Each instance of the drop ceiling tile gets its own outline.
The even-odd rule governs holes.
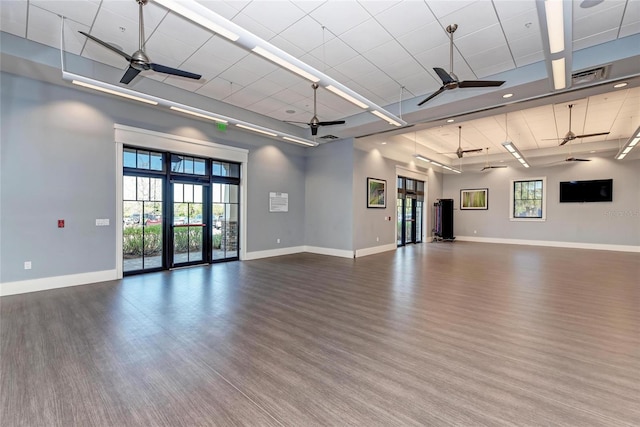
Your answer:
[[[274,84],[266,79],[262,79],[255,82],[246,87],[252,90],[261,95],[261,98],[269,97],[287,88],[280,86]]]
[[[32,7],[44,9],[55,14],[61,15],[82,24],[86,26],[90,26],[95,16],[98,11],[99,5],[98,3],[85,0],[69,1],[45,0],[31,0],[30,3]]]
[[[27,34],[29,39],[55,48],[60,49],[60,32],[62,21],[59,17],[52,12],[33,6],[29,7],[29,20]],[[84,36],[76,37],[77,31],[88,31],[89,27],[70,20],[65,20],[65,51],[77,54],[81,52],[84,41]]]
[[[180,16],[173,13],[169,13],[158,27],[157,31],[180,42],[194,45],[199,47],[213,36],[211,32],[188,20]]]
[[[540,39],[540,25],[536,9],[507,19],[501,20],[501,25],[506,37],[509,42],[516,39],[533,37],[534,36]]]
[[[433,73],[433,68],[436,67],[442,68],[449,72],[450,59],[449,58],[449,45],[442,45],[417,55],[415,57],[423,67],[429,71],[429,73]],[[476,77],[468,65],[461,57],[459,53],[454,48],[454,72],[460,80],[466,80],[475,79]],[[436,77],[439,82],[440,80]]]
[[[125,70],[128,65],[126,59],[94,42],[91,41],[87,41],[83,50],[82,56],[97,62],[111,66],[118,69]]]
[[[234,64],[234,67],[238,67],[250,72],[261,78],[281,68],[280,67],[258,55],[249,54]]]
[[[126,53],[131,54],[137,50],[139,41],[138,24],[135,20],[124,18],[107,9],[102,8],[98,14],[91,28],[90,34],[110,44],[114,44]],[[145,35],[150,35],[150,32],[145,20]],[[86,45],[93,44],[98,44],[89,40]],[[121,28],[125,29],[123,32]]]
[[[252,107],[253,111],[269,116],[272,116],[274,112],[281,113],[281,116],[291,115],[285,112],[290,108],[288,104],[278,100],[271,97],[267,97],[253,104]]]
[[[411,55],[416,55],[439,46],[449,46],[449,40],[448,35],[438,22],[433,22],[433,23],[422,28],[413,31],[397,39],[397,40]]]
[[[509,56],[509,58],[502,62],[498,62],[488,61],[483,56],[482,60],[484,63],[491,62],[490,64],[484,67],[476,67],[473,63],[474,59],[470,58],[469,60],[472,66],[474,66],[474,70],[479,79],[486,79],[492,76],[515,68],[515,64],[509,55],[501,55],[498,51],[498,55],[503,56]],[[486,52],[487,57],[491,57],[493,53],[489,52]]]
[[[454,42],[458,39],[476,32],[493,25],[498,24],[498,19],[491,2],[487,1],[477,1],[453,13],[440,18],[439,19],[440,24],[445,28],[452,23],[458,23],[458,28],[454,35]]]
[[[622,27],[629,26],[633,24],[637,24],[640,23],[640,1],[629,1],[627,4],[621,25]]]
[[[259,22],[268,22],[270,30],[276,33],[279,33],[293,24],[304,16],[305,12],[291,2],[282,0],[275,1],[269,0],[263,0],[261,1],[254,1],[250,3],[242,10],[242,14],[246,14],[249,17]]]
[[[572,26],[574,42],[583,39],[594,34],[615,30],[616,35],[620,24],[624,10],[624,2],[622,3],[617,3],[615,7],[610,7],[603,10],[596,14],[591,14],[581,18],[574,17],[573,28]],[[608,4],[610,2],[603,2],[600,6]],[[591,9],[599,9],[597,6]]]
[[[610,41],[615,40],[617,36],[618,30],[617,28],[606,31],[580,39],[573,40],[573,51],[575,51],[594,46],[603,43]]]
[[[510,0],[493,0],[494,8],[495,6],[499,19],[502,21],[530,12],[536,13],[536,4],[535,0],[520,0],[516,1]]]
[[[210,39],[202,46],[198,52],[198,54],[206,58],[210,56],[212,61],[220,59],[232,64],[237,62],[251,53],[222,37],[218,36],[215,36]]]
[[[3,1],[0,10],[0,26],[3,31],[22,37],[26,37],[27,14],[28,6],[27,0],[16,0],[12,1]]]
[[[165,58],[169,58],[173,66],[177,66],[193,55],[202,44],[193,43],[187,44],[180,41],[157,30],[147,41],[145,45],[145,51],[152,62],[159,62],[158,58],[160,55]],[[165,65],[172,66],[169,64],[162,64]]]
[[[532,54],[515,57],[517,67],[521,67],[535,63],[541,61],[545,59],[544,53],[541,49],[539,52],[532,53]]]
[[[176,76],[167,76],[163,81],[168,84],[185,90],[191,92],[195,92],[208,82],[203,78],[199,80],[190,79]],[[184,69],[191,72],[191,69],[184,67]]]
[[[309,52],[327,42],[335,37],[332,33],[322,28],[322,24],[308,16],[307,15],[280,33],[279,36],[300,49],[305,52]]]
[[[360,75],[368,73],[373,71],[377,68],[373,64],[362,55],[359,55],[354,57],[349,60],[337,65],[333,67],[339,72],[351,79],[357,79]]]
[[[201,74],[203,78],[209,80],[217,76],[229,68],[233,65],[231,62],[206,54],[201,50],[199,50],[180,65],[181,68],[191,72]]]
[[[255,90],[250,87],[244,87],[237,91],[234,91],[229,97],[225,98],[225,102],[229,103],[238,107],[247,109],[255,112],[253,105],[264,98],[260,92]]]
[[[401,2],[398,0],[379,0],[375,1],[365,0],[358,0],[358,3],[373,16],[374,16],[388,9],[393,6]]]
[[[406,61],[400,62],[401,61],[395,62],[391,61],[387,63],[380,66],[380,69],[388,75],[388,79],[391,80],[392,79],[398,82],[402,80],[403,78],[414,75],[421,72],[425,73],[426,71],[417,61],[412,58]]]
[[[415,97],[420,96],[420,100],[429,94],[434,92],[441,86],[441,82],[437,82],[431,74],[423,71],[407,77],[400,79],[400,83]]]
[[[272,95],[271,97],[272,99],[280,101],[285,104],[290,105],[301,102],[303,100],[308,100],[308,95],[304,95],[297,92],[285,89]]]
[[[530,36],[516,39],[512,39],[507,36],[509,47],[513,56],[517,63],[520,58],[539,52],[542,52],[543,48],[541,39],[538,33]]]
[[[234,89],[230,82],[222,78],[218,77],[210,81],[196,91],[196,93],[213,98],[219,100],[224,100],[229,97]],[[241,89],[240,85],[235,86],[235,90]]]
[[[246,69],[235,66],[233,66],[228,69],[222,72],[219,76],[227,81],[231,82],[235,85],[237,84],[241,86],[247,86],[256,81],[260,78],[259,74]]]
[[[326,43],[324,46],[320,46],[309,53],[319,60],[320,64],[314,66],[318,69],[321,70],[334,67],[335,65],[340,64],[352,58],[358,54],[357,52],[344,42],[338,38],[334,38]]]
[[[279,68],[271,73],[265,76],[265,79],[271,81],[275,84],[280,86],[289,88],[296,84],[300,83],[302,78],[296,74],[288,70],[281,68]]]
[[[375,19],[371,18],[354,28],[341,35],[341,40],[361,54],[380,45],[385,43],[391,39],[391,36]]]
[[[245,14],[241,13],[236,16],[231,21],[247,30],[257,36],[265,40],[269,40],[277,34],[266,26]]]
[[[297,46],[280,36],[276,35],[271,39],[269,41],[272,45],[293,56],[298,58],[304,55],[306,52]]]
[[[424,2],[412,1],[403,1],[379,14],[374,18],[388,31],[396,37],[401,36],[435,22],[435,18]]]
[[[230,2],[217,0],[197,0],[197,2],[201,4],[227,20],[232,20],[232,18],[238,14],[241,8],[245,6],[247,2],[235,1]]]
[[[453,1],[441,0],[433,1],[429,0],[427,4],[436,18],[441,18],[472,4],[475,1]],[[457,22],[458,21],[451,21],[444,26]]]
[[[403,64],[406,63],[410,64],[415,61],[402,47],[396,40],[390,40],[390,41],[379,46],[364,53],[363,56],[375,65],[379,67],[386,63],[394,62]]]
[[[121,26],[127,27],[127,31],[137,36],[138,32],[139,18],[139,8],[137,2],[130,0],[110,0],[102,2],[98,14],[98,19],[106,11],[111,12],[108,19],[111,19],[111,26],[117,29]],[[143,8],[145,35],[149,37],[155,29],[168,13],[169,11],[152,2],[148,2]],[[49,0],[44,0],[47,4]]]
[[[355,27],[370,18],[370,15],[359,3],[350,1],[327,1],[309,14],[313,18],[322,25],[323,25],[332,33],[337,36],[342,34],[350,29]]]
[[[302,1],[294,1],[293,3],[299,8],[307,14],[311,12],[321,6],[321,5],[325,3],[325,0],[306,0]]]

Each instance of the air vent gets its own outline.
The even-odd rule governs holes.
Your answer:
[[[326,135],[319,138],[320,139],[327,140],[331,140],[340,139],[337,136],[331,135]]]
[[[579,71],[572,74],[572,85],[578,85],[590,83],[605,79],[607,77],[609,66],[604,66],[592,69]]]

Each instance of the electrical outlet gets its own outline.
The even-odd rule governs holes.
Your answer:
[[[25,270],[29,270],[32,269],[32,262],[30,261],[25,261],[24,264],[24,268]]]
[[[277,238],[276,242],[279,244],[280,242],[280,238]]]

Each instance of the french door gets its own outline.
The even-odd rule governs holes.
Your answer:
[[[398,176],[397,218],[397,242],[398,246],[414,243],[418,243],[422,242],[423,228],[424,204],[424,182]]]
[[[167,153],[125,147],[123,151],[123,274],[132,274],[186,266],[234,260],[239,259],[240,164]]]

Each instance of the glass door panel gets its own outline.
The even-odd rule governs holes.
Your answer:
[[[164,179],[158,178],[125,175],[123,181],[123,272],[130,272],[163,268],[163,227],[162,223],[163,205],[162,200]]]
[[[422,238],[423,232],[422,228],[423,208],[424,202],[420,200],[417,200],[416,203],[415,221],[416,231],[415,238],[415,242],[418,243],[422,242]]]
[[[173,253],[172,266],[185,265],[204,261],[204,236],[203,229],[205,225],[203,221],[203,185],[182,183],[173,183]]]
[[[239,186],[235,184],[214,183],[212,186],[212,203],[213,227],[211,228],[212,236],[211,256],[213,261],[234,258],[238,258],[239,226]]]
[[[403,216],[403,198],[398,197],[397,202],[397,245],[404,245],[403,228],[403,223],[404,225]]]
[[[415,227],[414,199],[410,196],[405,198],[405,234],[405,243],[414,243],[415,231]]]

